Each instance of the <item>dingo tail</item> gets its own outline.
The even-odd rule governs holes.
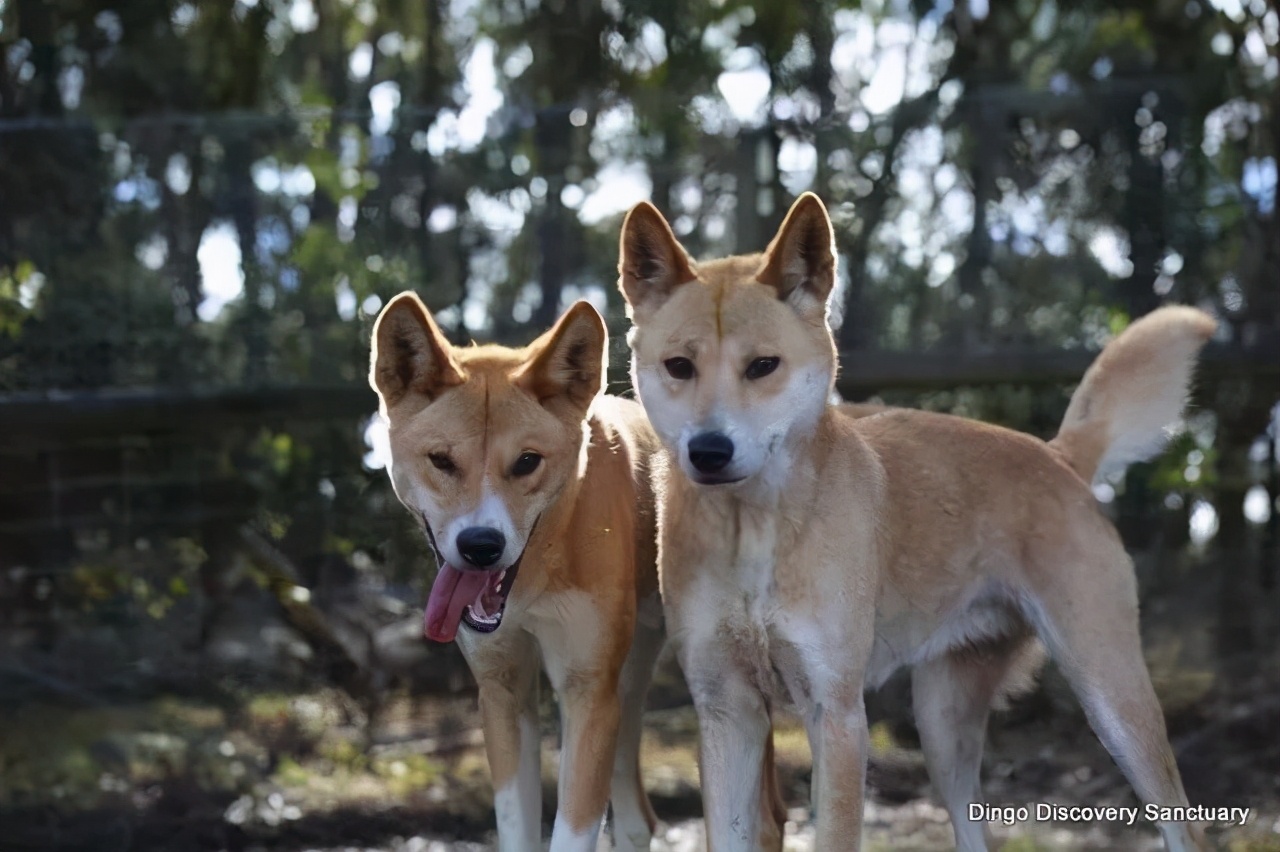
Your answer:
[[[1183,414],[1198,353],[1213,334],[1218,322],[1201,310],[1183,306],[1162,307],[1138,319],[1108,343],[1087,371],[1072,397],[1057,436],[1048,443],[1059,450],[1084,480],[1091,483],[1097,475],[1152,457],[1163,447],[1170,427]]]

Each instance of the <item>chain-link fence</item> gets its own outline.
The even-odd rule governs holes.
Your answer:
[[[420,609],[433,568],[426,546],[391,491],[367,368],[370,324],[397,291],[416,289],[454,341],[528,342],[578,297],[603,310],[612,334],[610,392],[627,393],[626,319],[614,287],[620,217],[635,200],[653,198],[695,257],[763,249],[794,195],[811,188],[825,199],[836,225],[841,277],[833,303],[844,396],[949,411],[1051,436],[1073,386],[1104,339],[1161,302],[1197,303],[1223,320],[1205,355],[1193,418],[1163,458],[1097,490],[1137,559],[1150,663],[1193,798],[1253,807],[1260,818],[1231,837],[1263,844],[1280,811],[1274,722],[1280,712],[1276,433],[1280,395],[1280,221],[1275,210],[1280,19],[1269,4],[844,3],[394,3],[377,0],[97,3],[0,0],[0,835],[0,849],[459,848],[491,838],[493,816],[469,673],[455,649],[423,642]],[[987,772],[992,801],[1117,799],[1130,794],[1052,672],[1041,689],[995,723]],[[891,848],[947,848],[948,832],[930,793],[897,682],[876,700],[869,832]],[[666,659],[651,697],[644,772],[671,848],[699,848],[694,725],[678,670]],[[784,720],[778,741],[788,801],[807,804],[808,754],[799,726]],[[1134,850],[1149,836],[1069,827],[1077,846]],[[548,808],[554,791],[555,713],[546,701]],[[1037,843],[1059,842],[1026,826],[999,831]]]

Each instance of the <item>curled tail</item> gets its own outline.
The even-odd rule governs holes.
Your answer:
[[[1058,434],[1049,444],[1059,450],[1082,478],[1089,483],[1098,473],[1150,458],[1163,447],[1167,429],[1183,412],[1197,355],[1218,326],[1215,320],[1204,312],[1184,305],[1159,308],[1134,322],[1106,346],[1087,371],[1071,399]]]

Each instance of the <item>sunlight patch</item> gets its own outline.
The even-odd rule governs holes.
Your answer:
[[[391,460],[388,426],[380,414],[374,413],[366,422],[363,434],[364,441],[368,450],[363,457],[363,463],[366,469],[370,470],[389,469]]]
[[[1204,545],[1217,533],[1219,524],[1217,512],[1211,504],[1203,500],[1196,500],[1193,505],[1189,522],[1189,534],[1192,542],[1197,545]]]
[[[205,297],[196,312],[202,321],[209,322],[216,318],[227,303],[242,295],[244,284],[241,250],[235,229],[230,222],[223,221],[211,225],[204,231],[197,251],[197,255]]]

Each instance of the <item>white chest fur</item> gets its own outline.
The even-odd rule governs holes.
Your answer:
[[[788,612],[777,593],[776,573],[781,549],[785,546],[783,524],[776,513],[752,511],[749,507],[724,513],[713,537],[704,529],[698,539],[704,550],[698,556],[682,550],[682,564],[672,569],[696,572],[681,594],[667,601],[670,634],[692,665],[730,666],[746,674],[757,689],[776,700],[785,700],[788,695],[804,705],[807,690],[803,677],[793,676],[806,668],[800,658],[810,644],[792,628],[805,620]],[[680,535],[678,528],[669,532]]]

